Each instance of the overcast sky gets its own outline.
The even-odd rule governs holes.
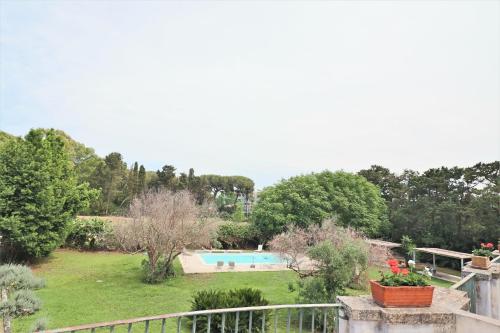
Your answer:
[[[103,156],[112,151],[122,152],[127,162],[138,161],[153,170],[170,163],[182,172],[193,166],[196,173],[239,174],[252,177],[260,188],[292,175],[325,169],[355,171],[377,163],[398,172],[406,168],[422,170],[443,165],[467,165],[500,158],[500,1],[332,1],[328,2],[202,1],[185,2],[163,1],[11,1],[1,0],[1,48],[0,129],[18,135],[24,134],[32,127],[54,127],[65,131]]]

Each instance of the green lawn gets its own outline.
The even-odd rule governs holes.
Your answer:
[[[141,282],[140,264],[144,256],[105,252],[93,253],[62,250],[55,252],[47,261],[34,268],[36,274],[45,278],[47,286],[37,292],[43,301],[42,310],[34,316],[14,321],[14,332],[27,332],[36,318],[43,317],[48,318],[49,328],[53,328],[81,324],[130,318],[189,310],[191,297],[194,291],[211,288],[227,289],[241,287],[253,287],[261,289],[267,299],[274,304],[294,303],[297,294],[288,291],[288,283],[297,279],[292,271],[264,272],[241,272],[186,275],[178,274],[178,276],[158,285],[148,285]],[[368,291],[349,290],[349,294],[362,294]],[[371,269],[369,277],[377,277],[376,269]],[[437,285],[450,286],[448,283],[438,282]],[[177,263],[177,270],[181,273],[181,269]]]

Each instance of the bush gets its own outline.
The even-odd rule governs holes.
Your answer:
[[[175,272],[174,268],[172,264],[166,264],[166,260],[164,258],[160,258],[156,264],[156,269],[151,269],[151,265],[149,259],[144,259],[142,262],[143,278],[144,282],[151,284],[155,284],[159,283],[163,281],[167,278],[175,276]]]
[[[98,218],[93,218],[91,219],[76,219],[70,223],[68,235],[66,239],[66,246],[81,249],[90,250],[107,249],[112,235],[112,228],[109,222]]]
[[[192,311],[208,310],[213,309],[242,307],[259,306],[264,306],[270,303],[262,296],[262,292],[258,289],[246,288],[238,289],[226,291],[216,290],[203,290],[196,293],[193,297],[191,308]],[[239,328],[238,332],[244,333],[248,332],[249,320],[249,312],[241,312],[239,315]],[[261,322],[264,311],[255,311],[252,316],[252,321],[254,324],[252,330],[254,332],[262,332]],[[212,315],[210,327],[210,332],[222,332],[222,315]],[[225,332],[231,333],[234,332],[236,317],[234,313],[227,313],[225,320]],[[206,316],[199,316],[196,321],[196,325],[197,331],[203,332],[207,332],[208,321]],[[267,319],[265,328],[270,321]],[[190,325],[193,325],[191,318]],[[266,317],[268,317],[267,310]]]
[[[237,248],[254,247],[257,242],[257,231],[253,225],[249,223],[242,223],[227,222],[219,226],[217,233],[217,241],[221,243],[223,248]]]

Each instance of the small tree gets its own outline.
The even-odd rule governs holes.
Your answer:
[[[321,227],[314,225],[306,229],[292,228],[287,232],[274,237],[270,244],[272,250],[279,252],[281,256],[287,259],[289,268],[297,272],[300,278],[299,287],[299,302],[334,302],[336,296],[343,293],[346,287],[350,285],[364,285],[367,269],[370,262],[379,260],[371,257],[370,249],[361,235],[351,229],[337,226],[331,221],[324,221]]]
[[[119,244],[127,251],[146,251],[148,258],[144,263],[146,274],[145,280],[150,283],[158,282],[173,274],[173,263],[176,257],[182,253],[183,249],[189,246],[210,245],[210,234],[207,229],[207,224],[201,217],[201,210],[188,191],[171,192],[163,189],[146,191],[132,201],[130,208],[131,220],[115,226],[115,235]]]
[[[415,252],[416,246],[412,239],[408,236],[407,235],[403,235],[401,241],[401,247],[405,253],[405,260],[407,265],[409,258],[410,260],[414,253]]]
[[[0,312],[3,318],[3,325],[4,333],[12,333],[11,320],[15,318],[32,314],[39,310],[41,304],[39,299],[32,290],[40,288],[44,286],[43,280],[34,277],[30,269],[25,266],[8,264],[0,266],[0,283],[1,295]]]

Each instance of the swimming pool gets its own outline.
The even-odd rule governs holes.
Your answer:
[[[215,265],[219,261],[223,261],[226,266],[230,260],[238,264],[249,264],[282,264],[286,262],[277,255],[270,253],[256,253],[251,252],[243,253],[235,253],[228,252],[224,253],[199,253],[202,260],[205,264],[211,265]]]

